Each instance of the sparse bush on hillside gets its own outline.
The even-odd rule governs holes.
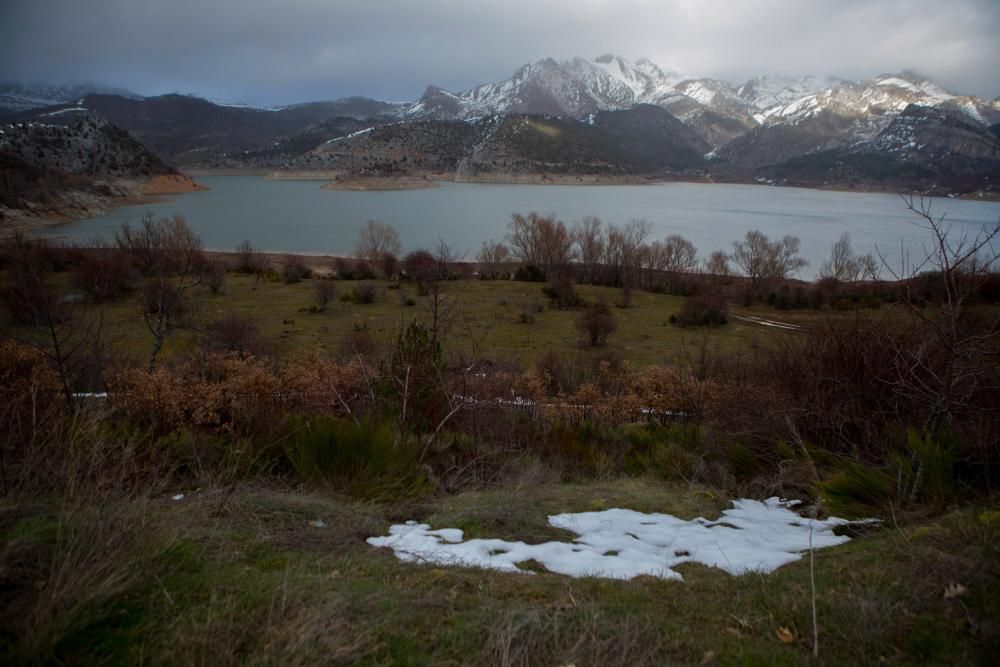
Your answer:
[[[588,305],[578,319],[578,327],[587,337],[591,346],[604,346],[609,335],[617,329],[617,323],[612,311],[605,302],[599,301],[593,304]]]
[[[372,283],[363,283],[354,287],[351,291],[346,293],[341,297],[341,301],[353,303],[361,305],[371,304],[375,302],[377,294],[377,288]]]
[[[264,344],[256,323],[250,318],[235,314],[229,314],[207,325],[202,338],[202,348],[209,352],[224,353],[231,352],[259,356],[264,352]]]
[[[135,288],[140,275],[128,255],[119,249],[107,249],[101,248],[82,255],[73,268],[73,282],[76,287],[83,291],[94,301],[99,302],[116,300]]]
[[[686,298],[683,303],[679,312],[671,317],[670,322],[683,327],[704,326],[718,326],[726,324],[728,320],[728,309],[724,297],[717,293],[707,293],[700,295]]]
[[[313,296],[314,302],[319,311],[325,311],[331,301],[335,298],[336,292],[336,285],[332,280],[318,279],[313,281]]]
[[[283,258],[282,265],[282,275],[285,283],[292,284],[301,282],[304,279],[311,277],[312,273],[306,264],[304,258],[298,255],[287,255]]]
[[[558,269],[550,272],[550,281],[541,291],[554,303],[556,307],[561,309],[578,308],[584,306],[584,300],[576,293],[574,273],[568,269]]]
[[[244,240],[235,250],[234,272],[245,274],[260,275],[267,271],[270,265],[270,260],[267,254],[257,249],[251,244],[249,240]]]

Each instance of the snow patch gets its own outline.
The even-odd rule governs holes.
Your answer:
[[[42,116],[53,116],[62,114],[66,113],[77,112],[87,112],[88,110],[87,108],[77,106],[79,107],[74,107],[62,109],[42,114]]]
[[[699,518],[688,521],[666,514],[654,513],[648,514],[625,509],[613,509],[597,512],[569,513],[549,516],[549,525],[576,533],[578,537],[572,542],[552,542],[532,544],[494,539],[463,539],[463,530],[453,528],[433,529],[428,525],[413,521],[392,526],[387,536],[368,538],[371,546],[391,548],[399,559],[405,561],[492,569],[509,572],[529,572],[518,567],[518,563],[536,561],[552,572],[575,577],[593,576],[620,579],[649,575],[667,579],[683,580],[673,568],[683,563],[696,562],[736,575],[752,572],[771,572],[786,564],[800,559],[809,548],[822,548],[849,542],[849,537],[834,534],[833,528],[850,522],[836,518],[820,520],[804,518],[789,509],[798,502],[771,498],[765,501],[739,500],[716,521]]]

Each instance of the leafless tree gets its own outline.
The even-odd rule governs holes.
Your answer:
[[[401,251],[401,245],[396,230],[390,225],[373,220],[368,220],[364,227],[362,227],[355,250],[355,257],[366,264],[373,271],[384,272],[384,259],[386,255],[398,256]]]
[[[67,408],[72,411],[76,406],[76,393],[89,361],[96,361],[99,368],[103,357],[103,305],[89,309],[81,308],[74,294],[66,294],[50,281],[49,245],[44,241],[16,237],[6,244],[5,254],[10,262],[7,273],[11,283],[0,291],[0,296],[14,325],[6,335],[39,351],[57,375]]]
[[[633,220],[621,227],[614,225],[609,225],[607,229],[604,265],[610,273],[608,282],[614,285],[623,285],[635,286],[638,281],[638,275],[641,269],[642,256],[641,249],[650,231],[650,224],[644,220]]]
[[[896,270],[879,251],[883,267],[902,285],[901,303],[917,325],[896,346],[896,376],[897,390],[927,407],[926,431],[932,433],[943,423],[965,410],[988,376],[995,374],[996,360],[1000,354],[1000,315],[992,314],[986,322],[976,322],[970,315],[970,306],[978,287],[998,265],[997,239],[1000,234],[1000,222],[973,235],[955,234],[943,215],[934,215],[930,200],[905,198],[907,207],[917,216],[917,225],[928,232],[931,242],[923,257],[914,264]],[[929,294],[916,288],[922,277],[936,284]]]
[[[711,275],[722,277],[726,277],[731,275],[732,270],[730,266],[730,256],[725,252],[721,250],[715,250],[704,260],[704,271]]]
[[[510,250],[506,245],[491,240],[483,243],[480,250],[476,256],[476,260],[481,264],[481,275],[492,279],[497,277],[501,270],[503,264],[507,262],[510,256]]]
[[[435,345],[443,339],[451,325],[456,311],[457,302],[454,291],[451,287],[451,281],[454,276],[455,264],[462,258],[452,251],[449,245],[441,239],[432,254],[435,263],[422,279],[427,293],[426,309],[430,325],[431,340]]]
[[[593,216],[587,216],[572,229],[571,236],[575,245],[576,251],[584,272],[584,282],[593,283],[595,279],[599,265],[604,256],[606,242],[601,220]]]
[[[258,275],[263,274],[269,267],[270,261],[267,254],[257,249],[251,244],[249,240],[245,240],[235,249],[235,271],[239,273]]]
[[[861,256],[854,254],[849,233],[845,232],[831,248],[831,253],[829,258],[822,263],[820,270],[820,277],[841,282],[853,282],[863,278],[874,278],[877,274],[875,268],[877,264],[873,257],[869,254]]]
[[[142,296],[143,318],[155,340],[148,365],[152,370],[168,334],[183,322],[190,309],[190,290],[201,283],[203,270],[206,265],[200,238],[192,232],[181,215],[156,220],[150,211],[144,215],[140,228],[134,229],[126,222],[116,236],[117,246],[130,255],[146,278]]]
[[[527,216],[514,213],[508,227],[507,239],[514,257],[525,264],[537,266],[547,273],[555,268],[565,266],[574,258],[572,238],[564,223],[551,216],[543,216],[531,211]]]
[[[754,289],[758,289],[768,283],[785,279],[808,264],[799,254],[800,240],[792,235],[786,235],[781,239],[772,242],[764,233],[758,230],[753,230],[747,233],[743,241],[734,242],[733,263],[749,278]]]

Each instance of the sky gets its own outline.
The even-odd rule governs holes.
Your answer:
[[[815,74],[857,79],[908,69],[933,79],[952,92],[993,98],[1000,95],[1000,3],[996,0],[472,0],[374,0],[347,2],[337,0],[0,0],[0,81],[48,83],[80,82],[122,87],[144,96],[179,91],[232,102],[269,105],[358,95],[393,101],[416,100],[429,83],[456,91],[509,77],[520,65],[550,56],[558,59],[614,53],[629,59],[647,57],[665,68],[739,83],[759,74]]]

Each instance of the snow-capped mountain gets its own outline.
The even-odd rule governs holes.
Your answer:
[[[864,82],[842,82],[763,109],[759,118],[762,123],[793,123],[826,111],[846,116],[895,116],[912,104],[929,107],[950,106],[965,112],[981,124],[992,124],[1000,114],[1000,110],[994,102],[987,102],[973,97],[953,95],[931,81],[910,73],[886,74]]]
[[[0,113],[12,113],[73,102],[92,94],[106,94],[138,99],[136,95],[122,89],[86,84],[46,85],[7,83],[0,83]]]
[[[758,76],[738,86],[715,79],[699,77],[662,68],[646,58],[633,62],[611,53],[589,60],[580,57],[561,62],[550,58],[523,66],[508,79],[455,93],[431,86],[419,100],[402,108],[403,118],[463,119],[509,113],[537,113],[584,118],[595,112],[630,108],[639,104],[652,104],[667,109],[716,148],[760,126],[796,124],[829,113],[849,120],[856,131],[846,132],[845,143],[871,138],[887,126],[892,119],[911,104],[934,107],[943,106],[959,109],[984,126],[1000,121],[1000,102],[950,94],[931,81],[910,73],[887,74],[860,83],[832,77]]]

